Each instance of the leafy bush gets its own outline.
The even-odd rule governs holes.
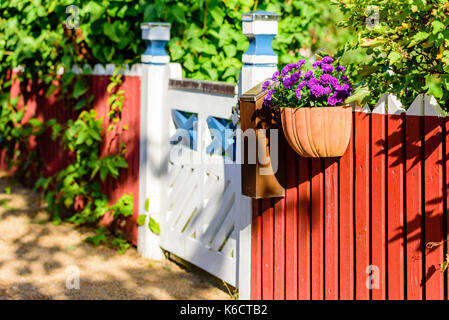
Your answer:
[[[357,67],[356,74],[362,85],[357,91],[360,101],[374,104],[381,94],[388,91],[396,94],[406,108],[410,105],[418,93],[428,93],[436,97],[441,106],[447,110],[449,106],[449,31],[447,27],[449,23],[449,0],[397,0],[381,1],[359,0],[342,0],[338,2],[340,9],[347,15],[343,25],[358,33],[358,41],[348,49],[355,50],[364,48],[368,56],[365,62]],[[346,54],[346,58],[350,59],[350,54]]]

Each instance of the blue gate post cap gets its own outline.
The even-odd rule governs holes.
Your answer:
[[[243,55],[242,60],[244,64],[255,65],[276,65],[278,61],[278,57],[271,47],[272,41],[278,32],[278,22],[280,18],[280,14],[264,11],[259,11],[255,12],[247,13],[242,14],[242,31],[245,36],[247,36],[250,42],[248,50]]]
[[[143,63],[158,64],[164,64],[169,63],[169,57],[165,50],[165,45],[170,39],[170,31],[171,25],[170,23],[154,22],[147,22],[141,24],[142,35],[142,39],[146,41],[147,47],[141,58]]]

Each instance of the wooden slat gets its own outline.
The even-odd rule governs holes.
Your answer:
[[[323,184],[322,159],[312,159],[311,164],[311,220],[311,275],[312,299],[316,300],[320,300],[324,298],[324,260],[323,211]]]
[[[274,235],[274,299],[280,300],[285,299],[286,285],[285,281],[286,261],[285,257],[286,249],[286,240],[285,242],[287,231],[286,233],[285,198],[275,198],[274,201],[274,228],[275,226]],[[294,268],[289,265],[289,270]]]
[[[339,266],[340,289],[340,299],[345,300],[350,300],[354,299],[354,262],[353,211],[353,142],[354,138],[351,133],[351,138],[347,149],[345,153],[340,159],[339,163],[340,185],[340,211],[339,242],[340,240],[339,252],[340,268]]]
[[[405,129],[406,129],[405,153],[406,167],[405,173],[406,177],[406,239],[407,243],[406,260],[407,265],[406,270],[407,291],[406,298],[410,300],[419,300],[423,298],[423,277],[422,273],[423,267],[423,248],[424,248],[422,236],[424,231],[422,223],[423,219],[422,208],[422,156],[422,139],[423,135],[422,126],[422,98],[419,97],[414,103],[418,104],[416,109],[420,109],[415,112],[415,105],[411,105],[407,112]]]
[[[311,272],[310,268],[311,262],[311,245],[310,241],[311,237],[311,228],[310,223],[311,219],[310,192],[311,187],[310,176],[310,160],[302,157],[297,157],[298,175],[298,244],[298,299],[303,300],[307,300],[311,298]]]
[[[325,300],[337,300],[339,296],[338,275],[338,198],[339,194],[338,181],[338,159],[334,158],[327,158],[325,161],[325,213],[324,226],[325,224]]]
[[[286,263],[287,267],[286,271],[286,299],[298,299],[298,256],[297,258],[298,250],[297,248],[298,244],[298,234],[297,236],[298,226],[297,208],[298,204],[297,181],[296,154],[290,147],[286,151],[286,167],[288,170],[286,177],[287,188],[286,189]],[[300,167],[298,170],[302,170]]]
[[[388,211],[388,298],[394,300],[404,299],[404,237],[403,233],[404,223],[404,216],[403,197],[404,193],[403,174],[403,150],[402,115],[388,115],[388,174],[387,172],[388,185],[387,195]]]
[[[262,297],[262,292],[261,288],[262,282],[262,240],[261,242],[262,231],[261,227],[262,225],[262,221],[260,213],[261,207],[261,200],[252,199],[252,223],[251,227],[252,229],[252,243],[251,266],[251,299],[255,299],[260,300]]]
[[[385,114],[376,113],[373,111],[371,118],[371,125],[372,139],[371,143],[372,153],[372,161],[371,176],[372,178],[371,189],[372,218],[371,222],[372,236],[371,240],[372,252],[372,265],[378,267],[378,282],[374,281],[372,288],[372,300],[385,300],[387,291],[386,276],[386,214],[385,210],[386,206],[385,187],[386,146],[385,127]]]
[[[369,220],[370,216],[369,199],[370,195],[369,188],[369,155],[369,115],[364,112],[355,112],[354,115],[355,136],[354,140],[355,146],[354,164],[355,168],[355,209],[355,220],[354,224],[355,230],[355,275],[356,279],[355,296],[356,300],[366,300],[370,298],[369,290],[366,285],[367,274],[366,272],[367,268],[370,264],[370,257],[369,244],[370,240],[369,229]]]
[[[442,136],[441,119],[434,116],[424,116],[424,158],[425,156],[424,170],[425,174],[424,179],[425,222],[425,243],[434,242],[440,242],[444,239],[443,232],[443,193],[442,146]],[[425,264],[425,282],[426,286],[425,293],[425,298],[431,300],[440,299],[444,299],[444,288],[443,275],[439,270],[439,266],[443,260],[443,245],[441,245],[426,250]]]
[[[274,256],[274,243],[273,245],[274,236],[273,231],[274,233],[273,208],[271,199],[263,199],[262,202],[262,299],[267,300],[273,300],[274,288],[273,266]]]

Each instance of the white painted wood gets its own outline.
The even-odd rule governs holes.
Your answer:
[[[376,105],[372,111],[372,113],[381,114],[387,114],[387,102],[388,94],[384,93],[386,94],[382,94]]]
[[[406,112],[407,115],[419,116],[423,116],[424,114],[424,96],[423,94],[419,94],[415,99]]]
[[[194,264],[220,278],[234,286],[238,286],[238,255],[240,218],[241,190],[241,165],[228,160],[220,155],[206,155],[206,148],[212,141],[207,119],[210,115],[219,118],[230,119],[232,114],[232,107],[236,105],[237,97],[190,90],[170,88],[168,92],[167,101],[167,110],[179,110],[197,114],[198,119],[197,128],[197,150],[192,150],[187,146],[169,145],[170,151],[167,190],[167,211],[163,218],[161,234],[161,246],[166,250]],[[170,131],[170,135],[175,135],[176,130],[171,120],[166,125]],[[248,211],[252,209],[247,206]]]
[[[392,94],[388,94],[387,103],[387,110],[389,115],[397,115],[401,114],[405,112],[405,110],[400,102],[396,96]]]
[[[424,98],[424,115],[429,116],[445,117],[446,116],[446,112],[441,108],[436,100],[433,96],[425,95]]]
[[[142,64],[141,96],[141,130],[139,178],[139,214],[148,214],[152,217],[160,217],[161,229],[164,223],[163,218],[166,210],[167,168],[168,147],[167,143],[169,135],[167,126],[169,115],[166,107],[169,75],[169,69],[168,65],[162,65]],[[138,250],[146,258],[159,260],[163,258],[163,254],[159,246],[160,237],[152,233],[147,224],[138,228]],[[150,198],[149,213],[145,213],[144,204],[147,198]]]

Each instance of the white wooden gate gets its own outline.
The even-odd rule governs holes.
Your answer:
[[[234,137],[231,136],[234,126],[231,120],[232,109],[237,103],[236,87],[227,85],[187,80],[170,80],[167,99],[170,110],[169,128],[171,143],[168,161],[168,182],[166,213],[161,216],[161,247],[194,264],[232,285],[237,286],[239,246],[239,213],[246,200],[241,194],[241,167],[233,162],[235,147]]]

